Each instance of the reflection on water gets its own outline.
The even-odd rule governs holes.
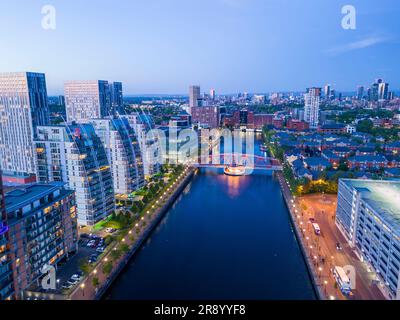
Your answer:
[[[234,177],[236,176],[219,175],[218,178],[219,182],[224,184],[228,187],[225,190],[229,197],[231,198],[235,198],[239,196],[242,190],[248,187],[249,183],[249,179],[246,178],[246,176],[240,176]]]

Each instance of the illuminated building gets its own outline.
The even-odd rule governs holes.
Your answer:
[[[400,181],[395,180],[391,181],[341,179],[339,183],[338,202],[336,217],[336,224],[348,241],[351,247],[355,249],[362,260],[367,262],[373,269],[386,290],[387,295],[393,299],[400,300]]]
[[[89,124],[74,124],[66,126],[48,126],[38,127],[37,134],[37,138],[35,142],[37,166],[37,173],[38,181],[42,183],[57,181],[67,182],[70,189],[76,190],[76,199],[79,225],[87,225],[91,226],[110,215],[115,208],[114,199],[114,192],[112,174],[107,155],[100,138],[96,134],[93,125]]]
[[[73,191],[65,189],[62,183],[52,183],[50,184],[35,184],[25,187],[16,188],[5,195],[5,202],[9,227],[9,238],[15,294],[17,299],[23,298],[23,291],[32,285],[40,287],[40,281],[43,276],[42,269],[46,264],[56,266],[59,261],[68,257],[69,253],[76,251],[78,238],[75,196]]]

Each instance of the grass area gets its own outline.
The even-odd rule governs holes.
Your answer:
[[[108,223],[109,223],[112,218],[112,216],[107,217],[105,220],[103,220],[94,225],[93,230],[95,231],[99,231],[107,227],[108,226],[104,226]]]

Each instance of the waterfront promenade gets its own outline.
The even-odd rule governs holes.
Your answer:
[[[108,253],[97,263],[95,267],[84,279],[79,286],[74,289],[67,299],[74,300],[95,300],[100,299],[125,266],[145,241],[180,194],[192,178],[196,170],[191,167],[186,167],[183,171],[171,184],[159,198],[155,203],[127,234],[118,241]],[[126,245],[130,250],[117,259],[112,257],[112,250],[117,250],[117,247],[122,244]],[[113,266],[111,270],[107,273],[109,266]]]

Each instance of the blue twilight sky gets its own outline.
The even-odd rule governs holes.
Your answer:
[[[309,86],[331,83],[339,90],[350,91],[360,84],[368,85],[378,77],[382,77],[395,89],[400,88],[400,1],[394,0],[166,0],[0,0],[0,71],[36,71],[46,73],[49,95],[62,93],[64,80],[102,79],[123,81],[125,94],[156,93],[187,93],[189,84],[200,84],[204,92],[213,86],[219,93],[287,91],[300,91]],[[341,7],[348,4],[354,5],[357,15],[357,30],[344,30],[341,26]],[[45,30],[41,27],[42,5],[52,4],[56,10],[56,30]]]

